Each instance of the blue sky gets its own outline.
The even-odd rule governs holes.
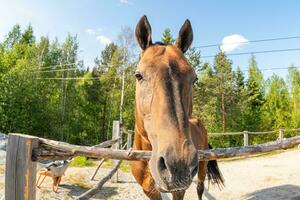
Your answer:
[[[194,32],[194,46],[200,46],[210,44],[221,43],[225,36],[230,41],[242,40],[248,41],[259,39],[296,36],[300,36],[300,11],[300,1],[293,0],[285,1],[281,0],[275,1],[268,0],[262,1],[257,0],[239,1],[235,0],[219,1],[215,0],[207,1],[192,0],[188,1],[174,1],[166,0],[162,1],[156,0],[152,1],[140,0],[91,0],[87,1],[55,0],[45,0],[41,1],[35,0],[18,1],[12,0],[8,1],[0,0],[0,37],[1,41],[14,24],[18,23],[24,26],[31,24],[37,36],[46,35],[53,39],[57,36],[62,42],[68,33],[77,34],[80,47],[80,57],[87,64],[93,63],[94,58],[99,55],[107,42],[116,40],[122,26],[128,26],[135,28],[136,23],[142,15],[146,14],[151,24],[153,33],[153,40],[160,40],[163,30],[168,26],[172,31],[172,35],[176,36],[180,27],[187,18],[191,21]],[[292,64],[300,67],[300,51],[286,52],[255,55],[260,68],[271,68],[287,67]],[[277,49],[300,48],[300,39],[257,43],[249,43],[233,49],[230,53],[248,52]],[[243,70],[247,69],[249,55],[242,56],[231,56],[235,68],[238,64]],[[218,47],[201,49],[202,56],[213,55],[217,52]],[[273,72],[285,77],[287,70],[278,70],[274,71],[263,71],[268,78]]]

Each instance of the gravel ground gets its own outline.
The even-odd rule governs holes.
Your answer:
[[[215,200],[230,200],[234,199],[261,200],[276,200],[280,199],[285,200],[300,200],[300,149],[293,149],[286,151],[281,151],[275,154],[231,161],[227,161],[219,162],[220,167],[226,181],[226,186],[223,190],[219,190],[217,186],[210,185],[209,190],[205,189],[204,199]],[[110,170],[105,169],[101,169],[95,181],[89,181],[89,178],[94,171],[96,167],[86,167],[82,168],[70,167],[63,178],[61,185],[57,193],[51,192],[51,179],[47,178],[40,189],[37,189],[38,199],[44,200],[61,199],[72,199],[85,191],[93,185]],[[101,192],[92,199],[122,200],[129,199],[142,200],[146,199],[139,185],[135,183],[134,179],[130,173],[119,173],[119,183],[115,183],[107,182]],[[186,192],[185,200],[197,200],[195,181]],[[4,165],[0,165],[0,194],[3,195],[4,181]]]

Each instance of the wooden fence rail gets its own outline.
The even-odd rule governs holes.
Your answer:
[[[103,148],[91,147],[74,145],[70,144],[46,139],[38,138],[39,143],[38,147],[33,149],[32,159],[36,161],[41,160],[56,160],[69,159],[75,156],[83,156],[95,158],[115,159],[120,160],[149,160],[151,156],[151,151],[128,150],[124,150]],[[220,148],[202,151],[203,150],[198,150],[199,160],[212,160],[216,159],[233,157],[238,156],[250,155],[252,154],[266,152],[278,149],[282,149],[289,148],[298,144],[300,144],[300,136],[290,138],[276,141],[257,145],[252,145],[244,147]],[[17,136],[21,136],[17,134],[14,134],[9,137]]]
[[[149,160],[151,156],[151,151],[122,150],[118,149],[102,148],[98,146],[89,147],[85,146],[74,145],[62,142],[35,137],[27,135],[17,134],[9,134],[7,149],[5,184],[5,193],[6,199],[13,200],[35,200],[36,161],[47,160],[62,160],[69,159],[75,156],[82,156],[105,159],[128,160]],[[283,138],[283,129],[279,133],[279,140],[263,144],[240,147],[224,148],[220,148],[208,150],[198,150],[198,156],[199,160],[213,160],[223,158],[227,158],[240,156],[244,156],[292,147],[296,145],[300,144],[300,136],[284,139]],[[109,143],[111,144],[118,140],[118,135],[116,135],[113,142]],[[243,132],[244,136],[250,134],[250,132]]]
[[[246,131],[240,132],[236,132],[214,133],[209,133],[208,136],[211,137],[217,137],[231,135],[243,135],[244,146],[248,146],[249,144],[249,135],[256,135],[271,134],[278,133],[278,139],[281,140],[284,138],[284,131],[300,131],[300,128],[296,128],[298,129],[280,129],[277,131],[268,131],[254,132]]]

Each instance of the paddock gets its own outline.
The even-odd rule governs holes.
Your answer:
[[[70,144],[21,134],[10,134],[8,139],[5,178],[5,196],[12,200],[17,199],[36,199],[36,190],[35,186],[36,178],[36,161],[46,160],[69,159],[77,155],[101,159],[132,160],[147,160],[151,157],[151,152],[143,151],[133,151],[130,147],[127,150],[121,149],[123,145],[120,142],[122,137],[118,122],[114,121],[113,139],[92,147],[80,146]],[[226,188],[221,191],[211,186],[209,191],[205,191],[207,199],[224,199],[223,195],[228,195],[236,198],[255,199],[256,192],[258,188],[262,189],[269,185],[266,183],[271,180],[272,183],[269,187],[277,187],[273,184],[272,180],[279,180],[279,187],[285,187],[274,190],[290,190],[299,189],[299,172],[300,168],[299,164],[299,149],[280,153],[278,159],[275,155],[275,159],[272,163],[263,157],[251,158],[246,160],[236,161],[221,161],[221,169],[226,180]],[[291,138],[284,138],[284,129],[279,129],[278,140],[263,144],[248,146],[248,135],[257,133],[246,132],[242,132],[244,136],[244,147],[220,148],[203,151],[199,149],[198,154],[199,160],[208,160],[250,156],[256,154],[269,152],[280,149],[285,149],[293,147],[300,144],[300,136],[296,136]],[[77,199],[88,199],[98,192],[105,183],[111,178],[118,168],[120,162],[115,162],[113,169],[104,177],[98,183],[93,185],[93,188],[75,197]],[[192,185],[188,192],[186,199],[197,199],[192,196],[197,194]],[[135,184],[132,177],[127,180],[122,180],[120,175],[121,182],[119,183],[116,174],[114,184],[120,184],[130,181]],[[124,190],[130,193],[133,186],[127,186]],[[131,146],[131,139],[127,140],[127,145]],[[103,148],[114,144],[112,148]],[[114,199],[123,199],[122,194],[121,196]],[[237,167],[230,165],[236,162]],[[252,190],[254,198],[250,197]],[[231,196],[244,194],[245,196]],[[122,188],[122,185],[118,185],[117,188]],[[127,138],[132,138],[130,133]],[[288,163],[283,161],[288,158]],[[260,134],[266,134],[269,132],[259,133]],[[259,180],[263,177],[268,179]],[[223,135],[221,134],[210,134],[213,135]],[[295,182],[290,181],[295,178]],[[236,135],[241,134],[239,131]],[[234,191],[234,189],[242,191]],[[298,129],[293,130],[298,132]],[[234,133],[227,133],[232,135]],[[250,181],[249,183],[244,181]]]
[[[269,154],[243,159],[237,159],[230,161],[219,160],[219,165],[226,179],[226,187],[220,191],[217,187],[211,186],[208,191],[206,181],[205,199],[271,199],[275,196],[281,199],[299,199],[300,178],[298,172],[300,168],[297,164],[300,162],[300,150],[296,148],[289,150],[281,150],[273,152]],[[96,184],[110,170],[106,168],[101,168],[94,181],[90,181],[89,177],[95,172],[95,166],[82,168],[76,167],[71,167],[67,170],[66,175],[63,179],[58,193],[53,193],[51,187],[51,179],[46,179],[42,188],[37,190],[37,199],[49,200],[52,199],[72,199],[86,191],[88,187]],[[138,199],[146,200],[142,191],[138,184],[135,183],[131,173],[119,172],[119,183],[113,183],[108,181],[98,195],[90,199],[101,200],[107,199],[112,200]],[[195,190],[195,183],[193,183],[187,193],[185,200],[189,200],[198,199],[192,195],[196,195]],[[0,172],[0,191],[1,197],[4,193],[4,169],[2,164]],[[74,183],[79,180],[83,179],[80,186]],[[252,178],[247,180],[249,171]],[[255,166],[257,170],[253,171],[251,168]],[[233,173],[231,172],[239,170],[239,173]],[[253,185],[253,182],[258,183]]]

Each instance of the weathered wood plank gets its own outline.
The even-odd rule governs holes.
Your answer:
[[[113,121],[112,140],[116,140],[114,139],[120,138],[120,122],[118,121]],[[116,183],[118,182],[118,170],[116,170],[116,171],[112,177],[111,180],[111,182]],[[118,141],[118,142],[112,145],[112,149],[120,149],[120,141]],[[116,160],[112,160],[113,167],[114,165],[115,167],[118,163],[118,161]]]
[[[128,131],[127,140],[127,149],[133,148],[132,147],[132,137],[133,133],[131,130],[129,133]]]
[[[208,136],[211,137],[228,136],[226,135],[241,135],[245,132],[222,132],[218,133],[208,133]]]
[[[16,179],[17,157],[18,149],[19,137],[13,137],[9,136],[7,146],[6,162],[5,181],[5,195],[7,199],[16,199]]]
[[[113,145],[120,141],[120,138],[116,138],[116,139],[109,140],[101,143],[97,145],[94,145],[94,147],[103,148],[105,148]]]
[[[249,136],[248,131],[244,131],[244,146],[248,146],[249,144]]]
[[[208,136],[211,137],[217,137],[231,135],[242,135],[245,133],[243,132],[222,132],[220,133],[208,133]],[[257,132],[253,132],[247,131],[248,133],[248,135],[258,135],[269,134],[273,134],[277,132],[278,131],[269,131]],[[298,129],[293,129],[294,131]]]
[[[98,193],[106,182],[110,179],[112,178],[112,177],[117,171],[122,161],[120,160],[119,160],[112,170],[103,178],[97,183],[97,185],[87,191],[75,199],[78,200],[87,200],[89,199]]]
[[[151,152],[149,151],[125,150],[102,148],[89,147],[73,145],[65,143],[49,140],[39,138],[40,143],[38,148],[35,149],[33,153],[35,158],[39,160],[64,159],[70,158],[76,156],[84,156],[96,158],[114,159],[123,160],[149,160],[151,156]],[[300,144],[300,136],[290,138],[276,141],[263,144],[243,147],[224,148],[201,151],[202,150],[198,150],[199,156],[199,160],[213,160],[222,158],[226,158],[238,156],[252,155],[253,154],[272,151],[272,150],[283,149],[295,146],[295,145]]]
[[[94,180],[95,177],[103,163],[107,160],[104,159],[101,159],[100,164],[99,162],[98,166],[92,176],[90,180]]]
[[[279,134],[278,139],[281,140],[284,138],[284,129],[279,129]]]
[[[30,136],[18,134],[10,134],[9,136],[7,150],[6,165],[5,188],[5,198],[11,200],[36,200],[36,190],[35,186],[36,176],[36,162],[32,162],[32,152],[33,148],[38,148],[38,138]]]

